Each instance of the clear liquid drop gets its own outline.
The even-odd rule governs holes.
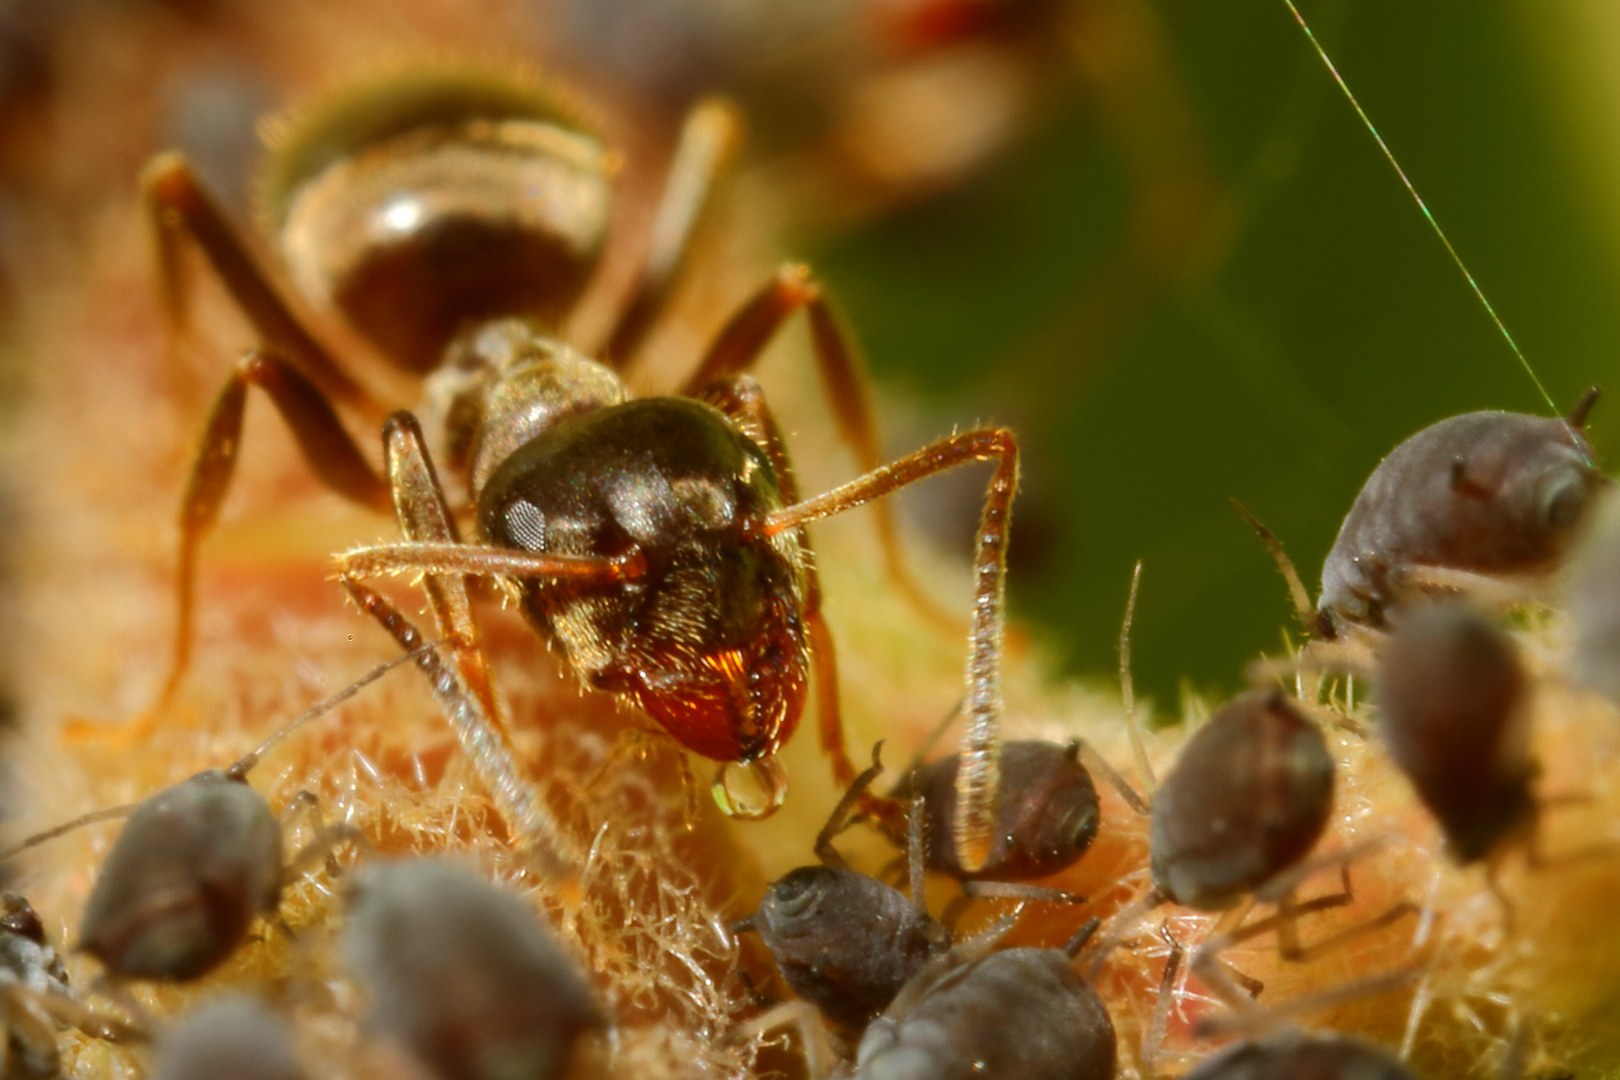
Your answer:
[[[712,794],[719,808],[729,817],[744,820],[760,820],[776,812],[785,800],[788,787],[787,772],[773,755],[748,763],[726,762],[719,766],[711,787]]]

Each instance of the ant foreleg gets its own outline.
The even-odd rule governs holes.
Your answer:
[[[991,849],[999,795],[1001,676],[1004,626],[1006,552],[1012,500],[1018,483],[1017,441],[1009,430],[984,428],[950,436],[820,496],[771,513],[764,530],[768,536],[858,507],[934,474],[973,461],[994,460],[998,463],[987,489],[977,535],[974,569],[975,591],[966,676],[967,718],[957,777],[958,804],[952,833],[960,864],[969,874],[985,866]]]
[[[735,108],[724,99],[710,98],[696,104],[686,116],[650,232],[651,240],[632,290],[607,339],[595,355],[621,369],[628,366],[659,315],[678,276],[720,174],[726,170],[740,139],[740,123]]]
[[[536,850],[545,870],[568,872],[577,864],[576,848],[551,812],[538,788],[517,766],[518,757],[505,728],[484,707],[482,699],[468,688],[454,668],[445,664],[433,650],[420,651],[415,662],[428,681],[475,772],[484,783],[496,808],[516,837]],[[415,652],[424,644],[421,634],[410,620],[382,595],[346,577],[340,582],[362,611],[374,618],[405,650]]]

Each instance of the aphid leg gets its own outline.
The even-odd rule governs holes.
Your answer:
[[[247,393],[252,386],[263,390],[295,438],[311,471],[332,491],[360,505],[386,512],[390,504],[387,485],[359,450],[337,416],[323,391],[293,363],[267,348],[257,348],[239,358],[212,407],[199,442],[182,501],[179,519],[180,539],[176,571],[176,617],[174,646],[169,669],[153,711],[169,702],[182,683],[189,664],[194,637],[196,558],[198,547],[213,528],[230,487],[239,455]]]
[[[629,365],[660,313],[676,281],[720,175],[726,170],[740,140],[740,121],[735,107],[723,99],[710,98],[699,102],[687,113],[650,232],[650,246],[643,257],[636,281],[606,341],[594,354],[622,369]]]
[[[1119,640],[1119,676],[1122,700],[1133,757],[1141,782],[1148,798],[1152,797],[1157,785],[1147,753],[1140,721],[1135,708],[1134,682],[1131,669],[1131,634],[1143,563],[1138,560],[1134,567]],[[1134,809],[1142,800],[1125,795],[1125,786],[1119,786],[1120,793]],[[1105,774],[1118,777],[1117,771],[1105,763]],[[1146,813],[1145,809],[1139,809],[1138,813]]]
[[[1087,951],[1085,959],[1085,973],[1088,980],[1095,980],[1108,956],[1122,943],[1126,935],[1141,919],[1169,899],[1155,888],[1150,888],[1147,892],[1115,914],[1101,940]]]
[[[1004,631],[1006,553],[1012,501],[1018,481],[1018,450],[1014,436],[1009,430],[983,428],[950,436],[822,495],[775,512],[766,520],[765,533],[770,535],[857,507],[927,477],[971,461],[996,460],[997,466],[989,484],[978,529],[974,567],[975,590],[966,675],[967,719],[957,776],[958,801],[952,836],[960,865],[970,874],[984,866],[990,853],[999,795],[1001,671]]]
[[[780,1003],[743,1023],[736,1030],[736,1037],[743,1039],[757,1038],[774,1029],[791,1026],[798,1034],[805,1060],[806,1073],[811,1080],[824,1080],[832,1075],[833,1064],[837,1057],[831,1044],[830,1034],[815,1007],[802,999]]]
[[[172,333],[182,330],[189,315],[190,301],[181,264],[181,236],[190,236],[266,347],[287,358],[328,397],[355,408],[368,420],[379,423],[386,412],[304,327],[285,302],[182,155],[170,151],[154,157],[142,173],[140,184],[144,203],[156,240],[162,302]]]
[[[805,562],[806,589],[803,616],[808,636],[816,694],[819,736],[823,752],[829,759],[835,785],[847,789],[858,775],[844,741],[838,685],[835,643],[821,611],[822,597],[818,571],[812,557]],[[740,375],[706,386],[700,397],[725,412],[765,453],[777,475],[779,491],[785,503],[793,507],[801,502],[796,479],[781,432],[758,384],[750,375]],[[882,799],[864,791],[861,798],[862,811],[895,836],[899,832],[898,812],[892,799]],[[802,525],[797,527],[802,550],[810,550]]]
[[[481,698],[467,687],[454,667],[444,663],[435,651],[429,650],[420,653],[415,662],[427,679],[474,770],[485,785],[496,808],[520,842],[534,850],[543,870],[569,872],[579,864],[577,849],[548,808],[540,791],[518,766],[516,752],[505,729],[486,711]],[[385,597],[347,577],[341,583],[363,612],[371,616],[407,651],[416,651],[423,642],[419,630]]]
[[[1501,865],[1503,852],[1499,849],[1486,857],[1484,869],[1484,878],[1487,889],[1502,914],[1504,936],[1510,939],[1516,937],[1516,906],[1501,885],[1499,874]]]
[[[1250,1037],[1260,1035],[1281,1025],[1290,1018],[1333,1009],[1355,1001],[1392,992],[1408,986],[1418,978],[1419,969],[1413,966],[1351,982],[1320,993],[1265,1007],[1236,1010],[1223,1016],[1212,1016],[1201,1019],[1193,1029],[1198,1038]]]
[[[328,825],[320,809],[318,796],[306,789],[295,794],[279,817],[279,823],[284,830],[294,817],[302,813],[310,819],[313,829],[309,842],[286,863],[284,877],[291,879],[306,871],[317,860],[323,860],[328,875],[333,878],[341,877],[343,869],[336,859],[335,849],[344,842],[352,843],[367,859],[377,854],[370,841],[358,827],[347,823]]]
[[[1296,616],[1307,634],[1333,638],[1333,634],[1324,632],[1324,626],[1295,567],[1279,539],[1240,502],[1234,498],[1230,502],[1238,513],[1257,533],[1276,563],[1285,581]]]
[[[848,862],[833,846],[832,841],[842,830],[852,808],[882,771],[880,754],[883,743],[880,741],[873,746],[872,765],[856,777],[842,796],[815,839],[814,850],[818,858],[824,865],[838,869],[848,869]]]
[[[1185,953],[1184,947],[1170,936],[1167,923],[1161,925],[1161,935],[1170,945],[1153,1010],[1141,1045],[1141,1069],[1145,1078],[1157,1075],[1155,1067],[1157,1057],[1165,1042],[1170,1017],[1179,996],[1179,984]]]
[[[312,790],[304,789],[294,794],[278,817],[278,825],[285,837],[295,818],[301,814],[310,819],[313,837],[319,837],[326,829],[326,822],[320,809],[318,797]],[[339,876],[342,871],[330,846],[325,854],[325,869],[330,877]]]
[[[881,449],[865,371],[858,349],[808,268],[802,264],[787,264],[752,298],[739,309],[717,335],[700,364],[679,391],[683,396],[701,396],[712,385],[726,382],[752,368],[786,320],[799,309],[806,309],[818,372],[842,440],[851,448],[861,473],[871,473],[881,464]],[[950,632],[961,632],[961,619],[942,609],[928,594],[912,572],[903,554],[891,507],[882,501],[873,506],[874,522],[888,575],[915,610]]]
[[[1132,811],[1140,816],[1148,816],[1151,811],[1150,805],[1103,756],[1082,739],[1076,738],[1069,743],[1066,756],[1073,762],[1083,762],[1090,771],[1099,773],[1108,784],[1113,787]],[[1145,772],[1145,776],[1151,780],[1152,772]]]
[[[963,883],[963,897],[971,899],[1009,899],[1056,904],[1079,904],[1087,902],[1087,897],[1065,891],[1060,889],[1017,882],[980,881],[972,880]]]

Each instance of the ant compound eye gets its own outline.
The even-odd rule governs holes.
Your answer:
[[[1543,476],[1537,486],[1537,518],[1542,527],[1557,530],[1568,529],[1578,522],[1590,500],[1591,490],[1583,471],[1573,466],[1560,466]]]

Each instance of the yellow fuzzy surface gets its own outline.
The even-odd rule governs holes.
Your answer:
[[[391,523],[349,508],[314,484],[262,401],[251,405],[241,470],[221,528],[202,550],[197,663],[179,699],[149,731],[133,726],[154,695],[169,649],[175,511],[195,432],[242,329],[208,287],[200,329],[173,362],[165,355],[146,243],[132,188],[142,140],[118,130],[157,91],[115,57],[200,49],[174,26],[87,29],[63,96],[65,141],[42,166],[59,226],[21,300],[22,342],[33,372],[31,392],[12,428],[8,460],[15,514],[8,674],[19,695],[20,730],[9,747],[12,837],[98,807],[133,800],[243,753],[292,715],[398,652],[327,580],[329,553],[394,535]],[[759,992],[785,994],[755,943],[740,948],[726,927],[753,909],[769,880],[812,859],[811,841],[836,797],[808,722],[782,756],[793,782],[784,810],[765,823],[726,822],[705,795],[690,823],[677,753],[663,742],[646,758],[602,766],[635,716],[578,688],[517,615],[490,600],[480,610],[523,764],[588,856],[577,882],[544,881],[525,870],[416,671],[402,668],[278,748],[249,778],[278,810],[300,790],[316,792],[325,818],[354,823],[386,854],[454,852],[527,895],[587,973],[616,1026],[586,1049],[579,1069],[623,1078],[744,1077],[800,1068],[788,1033],[743,1034]],[[1374,740],[1329,732],[1339,771],[1334,822],[1320,850],[1383,841],[1352,866],[1356,903],[1303,923],[1307,945],[1409,899],[1425,912],[1300,964],[1281,963],[1269,937],[1232,950],[1225,959],[1265,985],[1262,1003],[1281,1003],[1410,966],[1414,985],[1303,1019],[1398,1046],[1410,1034],[1413,1070],[1425,1077],[1495,1076],[1512,1031],[1523,1029],[1533,1072],[1620,1073],[1620,857],[1559,858],[1605,841],[1619,813],[1620,714],[1562,682],[1566,630],[1555,613],[1519,631],[1538,676],[1534,726],[1543,795],[1573,796],[1545,813],[1540,869],[1516,854],[1504,861],[1500,885],[1516,916],[1512,935],[1478,868],[1458,870],[1441,857],[1436,830]],[[897,768],[960,696],[963,645],[911,611],[882,577],[868,518],[858,513],[813,529],[840,659],[849,742],[857,761],[878,737]],[[360,1038],[364,994],[338,964],[342,882],[320,870],[289,882],[282,914],[295,936],[267,926],[220,970],[190,986],[135,991],[161,1020],[229,987],[254,988],[295,1021],[300,1053],[312,1077],[405,1076],[398,1053]],[[1090,914],[1110,915],[1147,889],[1147,825],[1102,784],[1104,823],[1092,851],[1053,883],[1093,898],[1089,906],[1032,912],[1010,940],[1059,944]],[[1007,666],[1008,736],[1084,737],[1133,777],[1116,688],[1057,684],[1044,677],[1038,650],[1018,637]],[[669,386],[728,310],[770,271],[778,255],[740,210],[655,346],[648,387]],[[1170,944],[1200,942],[1217,920],[1166,907],[1149,917],[1111,958],[1098,982],[1120,1035],[1122,1069],[1134,1074]],[[798,328],[760,372],[811,494],[850,477],[852,462],[837,446]],[[92,878],[118,827],[101,824],[29,854],[13,882],[37,907],[54,942],[71,945]],[[351,72],[357,61],[334,46],[334,26],[375,16],[361,4],[336,17],[316,4],[290,4],[276,20],[229,30],[267,38],[263,56],[292,84],[315,86]],[[425,46],[494,47],[502,31],[497,17],[474,33],[449,10],[423,4],[419,22],[380,20],[378,53]],[[1203,988],[1182,976],[1158,1069],[1177,1074],[1208,1051],[1191,1024],[1219,1011]],[[146,1052],[64,1033],[66,1076],[139,1077]],[[966,607],[967,569],[918,550],[921,574],[942,603]],[[858,830],[839,841],[860,867],[875,873],[894,853]],[[1169,771],[1189,724],[1149,736],[1155,771]],[[1158,717],[1199,722],[1209,706],[1193,700]],[[386,588],[411,613],[421,601],[407,581]],[[1374,718],[1339,685],[1339,700],[1371,731]],[[1307,898],[1336,888],[1331,870],[1304,883]],[[90,985],[95,963],[73,957],[73,984]],[[936,913],[954,890],[943,880],[930,887]],[[301,822],[288,835],[292,851],[311,835]]]

